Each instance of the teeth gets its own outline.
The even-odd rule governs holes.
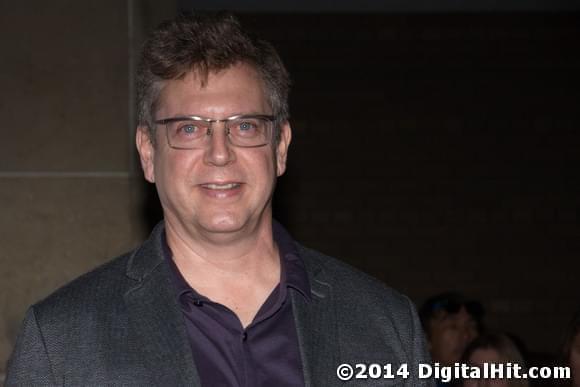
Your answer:
[[[224,190],[231,189],[239,187],[239,184],[237,183],[231,183],[227,184],[205,184],[204,187],[211,189],[220,190]]]

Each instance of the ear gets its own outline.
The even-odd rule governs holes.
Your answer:
[[[291,129],[289,122],[285,121],[282,125],[280,131],[280,139],[277,145],[276,160],[277,172],[277,176],[281,176],[285,172],[286,168],[287,155],[292,136]]]
[[[155,183],[154,169],[154,165],[155,147],[151,138],[150,132],[148,128],[144,126],[138,126],[136,132],[136,145],[140,158],[141,165],[143,170],[145,179],[151,183]]]

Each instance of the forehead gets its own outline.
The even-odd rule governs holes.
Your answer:
[[[166,81],[161,89],[157,105],[157,118],[165,118],[180,115],[200,115],[212,118],[223,118],[231,115],[252,113],[271,114],[266,96],[265,84],[254,68],[247,64],[237,64],[226,69],[215,72],[209,72],[206,78],[194,70],[187,73],[180,79]]]
[[[433,324],[453,324],[462,323],[467,324],[474,323],[475,321],[472,316],[468,313],[463,305],[457,313],[448,313],[443,310],[435,314],[431,322]]]
[[[495,349],[489,348],[477,348],[471,355],[469,359],[470,363],[474,364],[493,363],[497,363],[501,361],[499,353]]]

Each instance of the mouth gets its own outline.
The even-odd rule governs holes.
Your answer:
[[[227,199],[232,200],[241,196],[243,192],[243,183],[239,182],[233,182],[211,182],[200,184],[201,191],[205,196],[209,198],[223,200]]]
[[[201,184],[201,187],[206,189],[215,190],[229,190],[239,188],[241,185],[241,183],[204,183],[206,184]]]

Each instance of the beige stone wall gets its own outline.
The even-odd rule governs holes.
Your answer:
[[[23,316],[27,307],[80,274],[135,246],[147,232],[142,219],[141,208],[143,186],[133,146],[134,92],[131,80],[136,50],[145,30],[175,10],[175,4],[132,0],[79,1],[58,0],[47,2],[0,2],[0,130],[0,382]]]

